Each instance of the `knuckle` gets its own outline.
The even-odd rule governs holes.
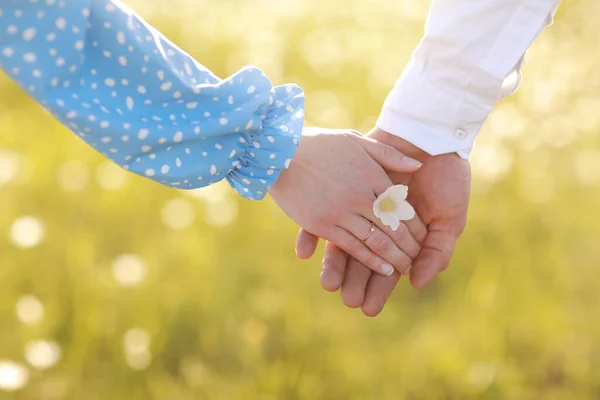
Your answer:
[[[315,228],[320,228],[326,226],[326,220],[323,216],[317,215],[315,215],[315,216],[311,221],[310,225]]]
[[[362,215],[369,215],[373,214],[373,203],[375,199],[373,196],[373,198],[369,198],[366,196],[361,196],[358,200],[357,198],[356,206],[359,211]]]
[[[407,256],[411,261],[416,259],[420,253],[421,249],[420,245],[416,243],[414,243],[411,239],[411,242],[406,244],[402,247],[401,248]]]
[[[347,241],[346,246],[346,251],[352,255],[357,254],[362,250],[362,242],[360,242],[357,238],[353,237]]]
[[[348,203],[347,204],[344,199],[344,203],[339,204],[327,211],[328,216],[331,220],[336,221],[339,225],[348,218],[350,213],[352,212],[351,207]]]
[[[448,235],[432,235],[428,237],[428,241],[427,246],[434,249],[440,253],[444,256],[449,259],[453,253],[455,244],[455,237]]]
[[[410,248],[405,250],[406,255],[410,258],[411,262],[413,261],[417,258],[420,253],[420,248],[415,248],[417,247],[410,246]]]
[[[328,229],[332,225],[333,217],[332,213],[328,215],[326,214],[317,214],[312,217],[309,222],[304,228],[310,232],[316,232],[321,233]]]
[[[387,251],[391,248],[391,243],[390,238],[382,234],[378,234],[378,232],[373,232],[372,239],[368,246],[373,250],[378,253],[382,253]]]
[[[415,239],[421,244],[424,242],[427,236],[427,232],[426,228],[422,228],[424,229],[418,231],[415,235]]]
[[[388,228],[390,234],[396,242],[401,242],[406,239],[409,234],[409,232],[405,224],[401,222],[395,232],[393,230]]]
[[[378,144],[380,155],[385,159],[391,156],[391,148],[384,144],[380,143]]]
[[[412,220],[406,222],[406,226],[418,242],[422,242],[426,238],[428,231],[427,227],[419,218],[415,218]]]
[[[357,210],[363,209],[366,204],[368,203],[368,201],[363,194],[359,190],[355,189],[355,190],[348,191],[346,195],[346,200],[349,204],[352,209]]]
[[[324,256],[323,254],[322,265],[321,263],[322,270],[327,270],[333,268],[335,268],[335,257],[327,252],[325,252]]]
[[[404,253],[399,257],[399,262],[397,266],[396,266],[400,271],[405,272],[412,264],[412,260],[409,256]]]
[[[364,170],[363,175],[365,182],[369,182],[372,186],[373,182],[377,182],[381,179],[381,175],[380,172],[382,171],[378,171],[377,168],[376,168],[369,167]]]

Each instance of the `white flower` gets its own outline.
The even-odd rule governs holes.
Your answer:
[[[404,185],[396,185],[390,187],[376,199],[373,205],[373,209],[375,216],[381,220],[384,225],[389,226],[394,232],[398,229],[401,221],[410,220],[415,216],[415,212],[413,208],[406,200],[408,192],[408,187]]]

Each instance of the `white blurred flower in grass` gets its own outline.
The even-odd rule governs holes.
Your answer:
[[[27,383],[29,379],[29,372],[27,368],[22,365],[9,360],[0,360],[0,390],[9,391],[15,391],[24,387]]]
[[[191,196],[202,201],[205,205],[203,217],[205,222],[210,226],[219,227],[230,225],[237,219],[239,212],[239,207],[236,199],[233,195],[233,192],[227,182],[222,181],[216,184],[203,188],[182,192],[187,195]]]
[[[10,229],[10,238],[14,245],[23,248],[31,248],[40,244],[44,238],[45,234],[45,227],[41,221],[37,218],[32,216],[24,216],[16,219],[13,223]]]
[[[204,218],[207,224],[216,227],[226,226],[234,222],[238,216],[238,204],[234,198],[227,198],[219,202],[211,203],[206,204],[205,213]]]
[[[181,198],[176,198],[166,203],[162,210],[162,223],[173,230],[180,230],[189,227],[194,221],[196,217],[195,209],[191,203]]]
[[[126,360],[128,364],[132,369],[139,370],[145,369],[151,363],[151,354],[149,349],[150,341],[150,335],[144,329],[138,328],[132,328],[124,334],[123,342]]]
[[[32,295],[25,295],[19,299],[16,305],[16,313],[18,318],[20,322],[26,325],[35,325],[39,323],[42,319],[44,315],[44,310],[43,305],[40,300],[36,297]]]
[[[490,386],[494,381],[496,377],[497,373],[497,368],[494,364],[481,362],[477,362],[472,364],[469,368],[467,378],[470,384],[476,387],[482,388],[486,388]]]
[[[413,208],[406,200],[408,193],[408,187],[404,185],[396,185],[390,187],[376,199],[373,205],[373,209],[375,216],[381,220],[383,224],[390,227],[393,231],[397,230],[400,224],[400,221],[410,220],[415,216],[415,212]]]
[[[97,168],[96,175],[96,179],[99,186],[105,190],[112,191],[121,189],[127,185],[130,181],[130,174],[126,171],[110,161],[105,161]]]
[[[78,192],[84,190],[88,184],[90,179],[89,174],[90,176],[89,170],[87,165],[79,161],[69,161],[60,166],[57,173],[57,180],[60,187],[67,192]]]
[[[13,180],[17,175],[21,169],[22,159],[21,155],[12,151],[2,149],[0,152],[0,186]]]
[[[122,254],[115,259],[112,265],[112,271],[114,279],[123,287],[132,287],[138,285],[146,276],[147,267],[144,259],[137,255],[133,254]]]
[[[28,343],[25,348],[25,357],[28,363],[33,367],[40,370],[47,369],[55,365],[59,360],[61,356],[61,348],[56,342],[52,341],[36,340]]]

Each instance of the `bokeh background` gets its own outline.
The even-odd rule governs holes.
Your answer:
[[[178,399],[242,400],[435,399],[600,399],[600,44],[598,26],[600,3],[595,0],[569,0],[562,6],[554,23],[530,49],[522,89],[498,105],[479,138],[473,156],[474,189],[468,227],[460,242],[451,268],[426,289],[416,293],[402,280],[383,314],[372,320],[344,307],[338,295],[324,292],[319,285],[320,253],[310,262],[296,261],[293,250],[296,228],[270,199],[256,204],[236,197],[226,184],[187,193],[166,188],[116,168],[57,123],[4,76],[0,76],[0,399]],[[429,3],[416,0],[178,0],[160,1],[132,0],[126,2],[192,55],[223,77],[250,63],[263,68],[275,83],[295,81],[307,91],[307,123],[327,127],[372,128],[383,101],[420,38]]]

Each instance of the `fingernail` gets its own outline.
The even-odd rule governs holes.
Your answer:
[[[408,165],[414,167],[421,167],[422,165],[422,163],[415,159],[408,157],[409,156],[404,156],[404,162]]]
[[[383,263],[385,264],[382,264],[381,269],[384,275],[389,276],[393,274],[394,272],[394,267],[391,265],[387,263]]]

